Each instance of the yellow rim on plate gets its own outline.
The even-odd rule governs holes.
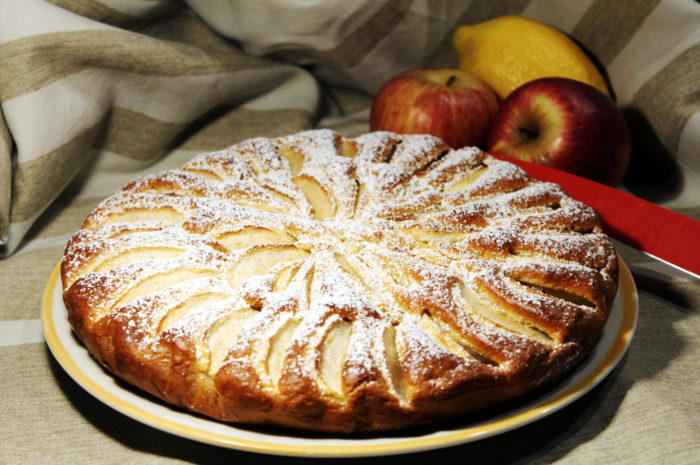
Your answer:
[[[401,436],[357,438],[346,439],[341,437],[325,438],[290,437],[242,430],[233,425],[226,425],[226,434],[214,432],[200,425],[210,423],[218,427],[222,423],[193,416],[185,412],[175,414],[181,418],[173,419],[148,407],[150,402],[158,408],[163,408],[157,400],[150,400],[144,393],[140,405],[112,391],[85,370],[66,346],[80,343],[70,338],[70,329],[58,328],[56,319],[64,316],[66,312],[61,298],[60,263],[56,266],[50,276],[45,289],[42,304],[42,324],[46,340],[54,356],[62,367],[77,383],[103,403],[140,422],[169,433],[210,444],[254,452],[294,456],[352,457],[395,454],[421,451],[456,445],[481,439],[525,425],[561,409],[586,393],[601,381],[618,363],[628,347],[635,329],[637,316],[637,293],[631,274],[624,261],[620,257],[620,274],[616,305],[620,305],[621,313],[617,330],[611,337],[609,346],[598,362],[578,381],[537,402],[531,407],[500,416],[490,421],[451,430],[437,431],[423,435],[402,437]],[[91,359],[95,365],[99,366],[95,360]],[[87,352],[81,345],[80,350]]]

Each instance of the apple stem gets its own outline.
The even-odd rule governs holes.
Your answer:
[[[457,78],[457,77],[453,75],[449,77],[445,85],[445,86],[449,88],[454,82]]]
[[[522,127],[517,128],[523,137],[523,141],[527,141],[535,139],[539,136],[539,132],[536,128],[524,127],[520,126]]]

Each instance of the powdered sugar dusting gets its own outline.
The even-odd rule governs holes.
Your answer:
[[[139,178],[99,205],[67,246],[63,268],[67,297],[90,307],[89,325],[105,321],[121,326],[137,347],[149,347],[152,354],[160,354],[168,343],[195,352],[200,372],[208,371],[210,331],[244,307],[256,311],[226,343],[223,367],[246,366],[256,374],[260,390],[283,393],[304,386],[343,403],[319,380],[320,354],[333,325],[351,324],[346,358],[338,361],[347,390],[377,382],[404,407],[427,386],[441,392],[470,377],[508,373],[541,362],[560,345],[577,341],[579,321],[605,311],[607,295],[614,286],[615,261],[613,248],[592,210],[568,197],[557,185],[533,181],[518,167],[492,158],[475,148],[453,150],[432,136],[403,136],[386,132],[370,133],[349,142],[330,130],[309,131],[276,139],[255,138],[210,154],[200,154],[181,168]],[[295,185],[296,176],[312,177],[328,195],[334,214],[322,220],[313,218],[310,198]],[[303,157],[297,174],[281,151],[290,148]],[[269,359],[279,356],[279,381],[270,374]],[[350,142],[358,151],[353,159],[343,155],[343,143]],[[521,325],[546,335],[534,338],[516,329]],[[166,329],[160,324],[170,314],[172,319]],[[480,304],[464,296],[479,295]],[[424,317],[436,323],[425,327]]]

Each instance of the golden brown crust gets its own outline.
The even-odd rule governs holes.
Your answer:
[[[616,291],[618,266],[615,251],[593,210],[569,198],[559,187],[530,179],[522,170],[475,149],[452,150],[433,137],[373,133],[351,140],[322,129],[275,139],[251,139],[222,151],[198,156],[180,168],[135,180],[98,206],[67,245],[61,271],[70,326],[98,361],[122,379],[172,404],[225,421],[273,425],[329,432],[368,432],[410,427],[458,416],[508,400],[561,377],[583,359],[599,339]]]

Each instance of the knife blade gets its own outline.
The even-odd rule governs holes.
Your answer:
[[[601,219],[605,233],[614,238],[645,253],[679,268],[700,279],[700,222],[617,189],[562,171],[541,165],[498,155],[490,154],[495,158],[513,163],[521,167],[534,179],[558,184],[573,198],[593,208]]]

